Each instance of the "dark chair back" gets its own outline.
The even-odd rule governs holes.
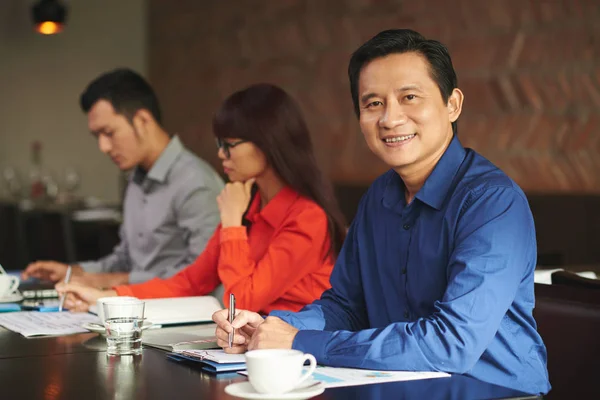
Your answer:
[[[556,271],[551,276],[551,280],[553,285],[565,285],[569,286],[576,287],[586,288],[594,290],[600,290],[600,279],[592,279],[580,276],[575,273],[568,271]]]
[[[583,288],[576,288],[563,285],[549,285],[535,284],[536,304],[534,315],[538,326],[538,330],[544,341],[548,352],[548,366],[550,381],[553,388],[545,398],[550,399],[600,398],[600,386],[597,381],[600,377],[600,291]]]
[[[73,252],[73,247],[72,242],[65,234],[70,227],[69,215],[64,212],[38,208],[21,212],[21,218],[24,231],[24,242],[28,258],[27,263],[39,260],[51,260],[68,263],[76,261]]]
[[[0,263],[6,270],[16,270],[21,269],[27,264],[27,257],[23,241],[23,229],[19,215],[19,210],[16,203],[6,202],[0,202]]]

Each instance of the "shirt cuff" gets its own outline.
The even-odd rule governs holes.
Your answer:
[[[241,240],[247,240],[247,232],[246,227],[242,226],[238,226],[232,227],[221,228],[220,235],[220,242],[222,243],[226,241]]]
[[[78,264],[85,272],[90,273],[100,273],[105,272],[103,264],[101,262],[93,261],[89,261],[85,262],[79,262]]]
[[[292,349],[298,350],[304,353],[312,354],[320,364],[325,364],[327,359],[326,350],[326,345],[330,340],[334,332],[317,330],[301,330],[297,332],[292,345]]]

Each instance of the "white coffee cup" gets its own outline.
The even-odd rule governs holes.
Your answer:
[[[101,321],[102,325],[104,325],[105,321],[104,309],[103,305],[106,303],[117,304],[124,304],[129,303],[133,301],[136,302],[140,300],[136,298],[129,296],[115,296],[111,297],[104,297],[97,300],[96,306],[97,310],[96,309],[97,314]]]
[[[11,295],[15,294],[18,288],[20,282],[19,277],[6,274],[0,274],[0,298],[5,297],[11,296]]]
[[[267,394],[280,394],[288,392],[294,389],[312,375],[316,368],[317,362],[313,355],[303,353],[297,350],[273,349],[265,349],[263,350],[255,350],[245,353],[247,371],[250,383],[257,392]],[[310,367],[308,371],[303,374],[303,365],[307,359],[310,363]]]

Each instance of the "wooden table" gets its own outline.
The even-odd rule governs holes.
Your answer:
[[[162,351],[145,347],[141,356],[111,357],[105,353],[105,339],[97,334],[89,333],[58,337],[24,338],[19,334],[0,328],[0,399],[172,399],[235,399],[225,393],[224,389],[229,383],[247,380],[244,376],[232,374],[217,376],[202,372],[197,368],[168,360]],[[498,398],[533,399],[537,397],[462,376],[448,378],[358,386],[352,387],[328,389],[316,399],[491,399]]]

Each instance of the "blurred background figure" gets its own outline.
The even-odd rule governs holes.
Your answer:
[[[143,282],[153,277],[169,277],[190,263],[201,253],[219,221],[216,197],[223,187],[222,179],[208,164],[186,149],[177,136],[171,136],[161,127],[161,116],[158,101],[152,89],[140,75],[129,69],[118,69],[102,75],[89,84],[80,99],[81,108],[87,115],[89,129],[98,142],[99,148],[123,171],[132,170],[123,205],[124,218],[120,233],[121,241],[112,253],[96,261],[81,262],[74,266],[73,280],[101,288],[122,284]],[[22,278],[35,277],[56,282],[64,278],[67,268],[66,264],[50,261],[37,261],[28,266]],[[77,183],[73,172],[67,177],[72,185]]]

